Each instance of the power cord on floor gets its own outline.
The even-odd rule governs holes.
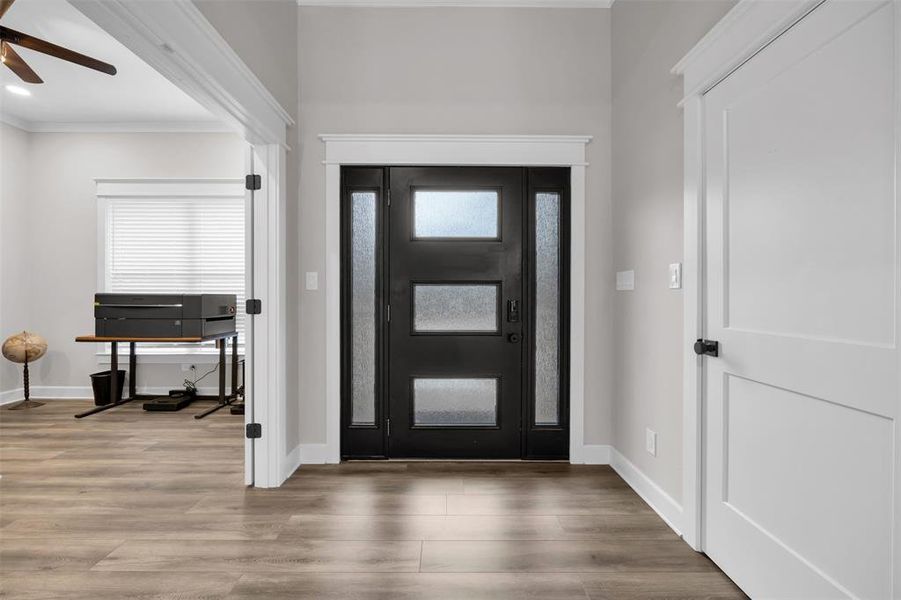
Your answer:
[[[197,393],[197,386],[196,384],[217,370],[219,366],[218,362],[213,368],[198,378],[194,380],[184,379],[184,386],[186,390],[195,394]]]

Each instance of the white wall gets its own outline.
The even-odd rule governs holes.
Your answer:
[[[585,443],[594,444],[610,443],[611,366],[611,304],[612,250],[609,187],[610,91],[610,13],[607,9],[331,8],[302,7],[299,11],[300,125],[300,209],[298,226],[300,271],[325,271],[324,147],[316,135],[326,133],[590,134],[596,138],[588,147],[587,218],[589,223],[587,295],[588,315]],[[300,439],[305,443],[325,443],[325,299],[321,292],[300,291],[299,363],[302,422]]]
[[[31,237],[27,228],[28,159],[30,144],[30,135],[18,129],[0,122],[0,343],[13,333],[32,327],[29,317],[28,286],[33,274],[29,268],[29,256],[33,246],[40,243]],[[22,388],[21,367],[0,358],[0,401],[6,400],[6,396],[19,397],[3,393]]]
[[[297,120],[298,106],[298,34],[297,5],[295,0],[194,0],[197,7],[291,117]],[[306,383],[299,379],[298,360],[300,342],[296,333],[299,329],[300,313],[298,309],[301,277],[299,267],[299,240],[293,224],[298,222],[298,179],[299,175],[298,126],[287,130],[288,143],[286,176],[287,196],[286,217],[288,225],[286,268],[287,311],[286,315],[287,397],[285,432],[286,453],[290,453],[300,442],[300,424],[307,416],[301,413],[298,392]]]
[[[682,94],[682,79],[670,74],[671,67],[734,5],[731,1],[679,1],[617,0],[612,9],[613,150],[612,155],[614,246],[615,270],[635,269],[636,290],[616,292],[614,308],[615,369],[613,415],[613,442],[617,450],[677,501],[681,502],[682,454],[682,353],[682,291],[668,290],[668,264],[682,261],[683,151],[683,114],[677,106]],[[658,452],[656,458],[645,451],[645,427],[658,433]]]
[[[2,310],[3,334],[26,327],[44,336],[49,342],[49,352],[32,368],[32,386],[90,386],[89,374],[108,367],[98,365],[95,344],[75,344],[74,337],[94,332],[92,297],[97,290],[97,216],[94,179],[106,177],[242,177],[244,172],[244,143],[234,134],[159,134],[25,133],[5,126],[3,132],[13,129],[10,139],[27,138],[27,150],[18,166],[27,176],[27,187],[8,191],[4,156],[3,215],[3,248],[7,246],[7,215],[14,215],[29,242],[21,273],[4,270],[1,277],[4,293],[22,279],[27,301],[27,315],[7,310],[5,301]],[[184,378],[180,365],[140,364],[137,386],[178,387]],[[17,319],[25,319],[25,325],[16,324]]]

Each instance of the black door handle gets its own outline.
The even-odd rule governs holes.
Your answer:
[[[693,346],[694,352],[698,355],[705,355],[717,357],[719,353],[719,342],[710,340],[698,339]]]
[[[521,339],[521,335],[517,333],[512,333],[508,335],[508,341],[511,343],[518,343]]]
[[[520,309],[518,300],[507,300],[507,322],[516,323],[520,321]]]

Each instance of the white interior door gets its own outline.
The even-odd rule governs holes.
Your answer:
[[[704,550],[754,598],[898,598],[901,582],[891,583],[899,551],[892,548],[897,508],[892,482],[898,471],[899,356],[898,347],[899,249],[896,175],[898,164],[898,2],[826,1],[712,89],[704,98],[706,193],[706,337],[720,342],[720,356],[705,358],[705,441]]]

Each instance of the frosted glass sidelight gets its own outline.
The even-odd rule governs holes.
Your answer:
[[[414,237],[418,239],[425,238],[473,238],[496,239],[500,238],[499,225],[499,193],[495,190],[469,191],[415,190],[413,199],[414,221]]]
[[[498,379],[491,378],[415,378],[413,388],[414,426],[495,426],[497,422],[497,407]]]
[[[414,284],[414,332],[496,332],[498,328],[498,286],[494,284],[484,285],[469,284],[459,285],[433,284]]]
[[[373,425],[375,421],[375,375],[376,371],[375,356],[375,309],[376,257],[376,192],[352,192],[351,197],[351,303],[352,315],[351,332],[352,424],[357,425]]]
[[[559,314],[560,286],[560,193],[538,193],[536,197],[535,218],[535,271],[536,275],[535,322],[535,425],[559,425]]]

